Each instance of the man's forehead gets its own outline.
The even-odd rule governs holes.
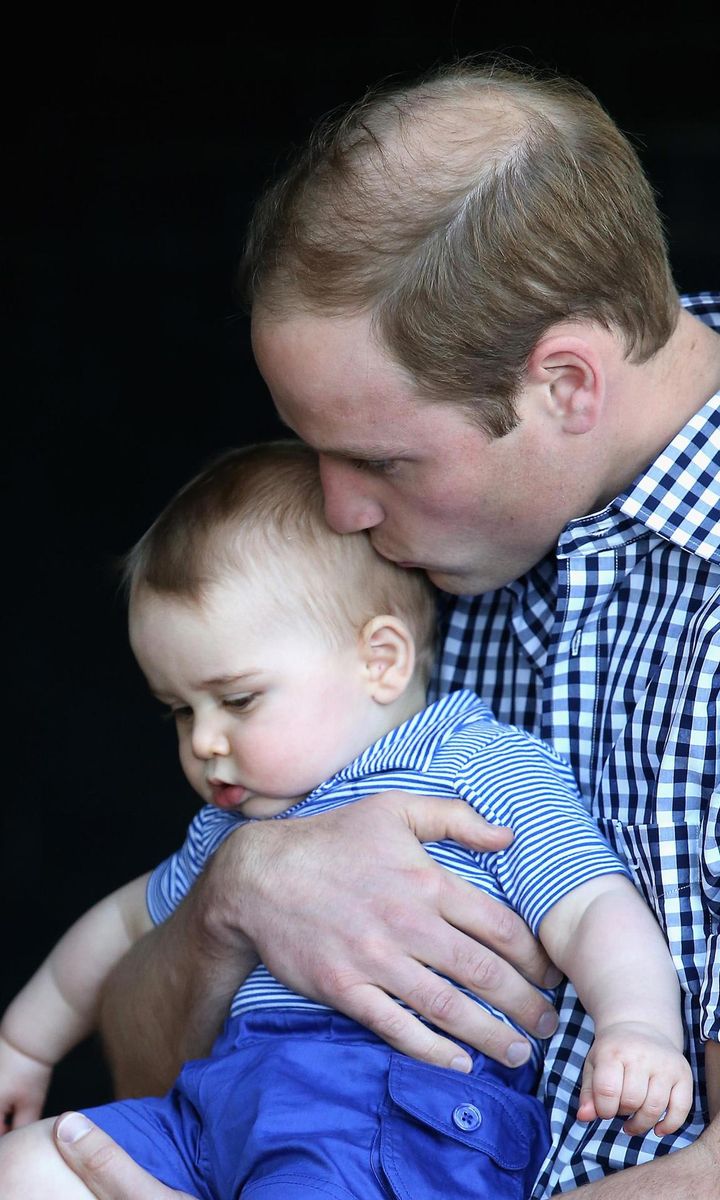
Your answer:
[[[350,317],[295,314],[284,317],[266,317],[261,312],[253,317],[252,342],[257,364],[273,393],[286,394],[294,399],[304,397],[307,404],[317,397],[363,397],[390,391],[420,399],[416,384],[409,372],[398,363],[375,336],[369,315],[365,314]]]
[[[385,431],[374,426],[364,434],[361,421],[350,431],[330,415],[315,411],[310,418],[303,418],[302,405],[294,409],[294,418],[286,421],[279,409],[282,422],[316,452],[324,456],[346,459],[380,459],[399,456],[404,442],[394,432],[389,422]]]

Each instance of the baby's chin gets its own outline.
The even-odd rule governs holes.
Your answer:
[[[304,799],[303,795],[289,798],[269,797],[259,793],[255,793],[240,785],[221,784],[212,786],[210,794],[207,798],[210,803],[223,810],[235,812],[247,818],[260,819],[273,817],[289,809]]]
[[[305,798],[304,795],[288,798],[268,797],[252,794],[241,805],[240,810],[243,816],[255,819],[270,818],[288,810]]]

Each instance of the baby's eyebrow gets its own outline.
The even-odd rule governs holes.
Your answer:
[[[238,674],[224,675],[205,680],[196,685],[198,688],[209,687],[226,686],[238,683],[248,678],[255,676],[260,673],[258,669],[251,669]]]

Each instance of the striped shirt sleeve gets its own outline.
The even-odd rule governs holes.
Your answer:
[[[536,935],[543,917],[560,899],[582,884],[606,874],[629,874],[626,866],[606,843],[580,797],[568,766],[548,747],[524,731],[502,729],[483,749],[482,754],[469,758],[456,782],[458,793],[489,820],[511,827],[515,836],[509,848],[499,854],[478,856],[496,875],[512,906],[519,912]]]
[[[167,919],[187,894],[220,844],[246,820],[231,812],[222,810],[206,804],[197,813],[190,824],[183,846],[158,866],[152,873],[148,882],[146,895],[148,910],[152,921],[157,925]]]

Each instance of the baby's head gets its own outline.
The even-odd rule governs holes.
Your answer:
[[[257,818],[281,812],[359,755],[369,745],[422,708],[434,648],[435,608],[432,590],[422,573],[404,570],[376,555],[365,533],[337,534],[326,525],[316,454],[298,442],[277,442],[228,452],[180,490],[127,557],[125,574],[130,598],[130,641],[152,691],[173,712],[178,732],[180,760],[187,779],[203,799]]]

